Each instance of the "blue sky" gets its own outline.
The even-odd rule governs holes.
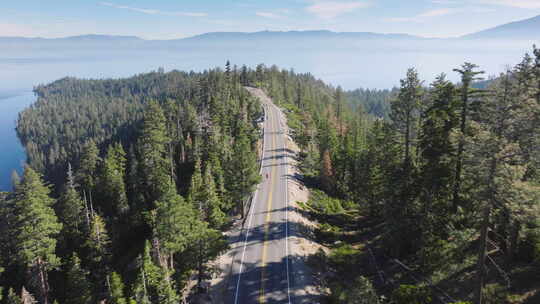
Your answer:
[[[133,35],[148,39],[169,39],[185,37],[207,32],[224,31],[235,31],[250,32],[264,30],[307,30],[324,29],[336,31],[366,31],[388,33],[406,33],[431,37],[451,37],[473,32],[501,24],[540,15],[540,0],[196,0],[56,0],[10,0],[0,2],[0,36],[57,37],[88,34]]]

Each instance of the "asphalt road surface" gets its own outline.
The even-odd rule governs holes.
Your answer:
[[[289,235],[287,196],[287,163],[289,156],[283,127],[285,123],[278,108],[272,102],[260,89],[246,88],[254,95],[259,97],[265,108],[264,135],[264,151],[261,170],[262,180],[255,193],[240,239],[242,244],[232,264],[232,276],[229,282],[227,303],[238,304],[265,303],[294,303],[292,288],[293,281],[288,239]]]

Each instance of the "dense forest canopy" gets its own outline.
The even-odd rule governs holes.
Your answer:
[[[40,302],[89,303],[104,299],[117,303],[135,302],[140,303],[173,303],[184,295],[182,290],[194,274],[200,284],[210,276],[206,263],[227,248],[223,232],[236,216],[244,216],[244,205],[258,181],[259,130],[257,124],[262,116],[262,106],[245,90],[244,86],[264,86],[274,80],[274,89],[283,95],[281,102],[286,104],[293,95],[309,107],[322,108],[332,96],[333,89],[310,75],[259,66],[254,70],[227,64],[224,70],[220,68],[199,73],[172,71],[165,74],[162,70],[125,79],[90,80],[67,78],[34,88],[39,100],[20,115],[16,130],[28,153],[28,164],[22,177],[14,176],[14,192],[2,194],[0,208],[1,214],[2,248],[0,284],[8,299],[19,297],[23,289]],[[20,251],[31,243],[34,249]]]
[[[478,88],[474,85],[484,74],[476,65],[467,62],[454,70],[461,78],[459,85],[448,81],[443,73],[426,86],[415,69],[410,68],[397,89],[343,91],[308,75],[261,65],[253,68],[230,66],[198,73],[160,71],[119,80],[86,80],[66,78],[35,89],[39,101],[20,115],[17,131],[28,152],[28,164],[22,177],[15,177],[14,192],[0,195],[1,293],[11,304],[17,302],[22,291],[44,303],[93,303],[104,299],[113,303],[178,303],[188,280],[194,277],[201,283],[210,276],[205,264],[227,248],[223,233],[235,216],[244,217],[244,204],[259,181],[257,161],[260,146],[257,122],[263,114],[261,104],[250,96],[243,86],[262,87],[286,113],[293,137],[301,149],[299,156],[304,181],[311,189],[311,199],[304,205],[306,213],[320,222],[314,236],[331,250],[311,257],[328,275],[324,281],[328,303],[357,303],[358,298],[373,303],[421,303],[469,301],[495,303],[520,287],[519,274],[532,275],[540,262],[540,148],[540,50],[535,48],[519,65]]]

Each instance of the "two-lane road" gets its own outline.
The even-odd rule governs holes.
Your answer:
[[[234,304],[273,303],[293,303],[291,291],[292,280],[289,247],[288,240],[289,234],[287,194],[287,165],[288,157],[284,129],[284,123],[279,110],[261,90],[253,88],[247,88],[254,96],[259,97],[265,108],[263,159],[261,173],[263,179],[254,195],[253,202],[247,217],[246,224],[240,239],[243,243],[233,262],[232,269],[232,276],[228,288],[228,299],[224,302]]]

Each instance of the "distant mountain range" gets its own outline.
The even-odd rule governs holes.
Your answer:
[[[387,34],[368,32],[335,32],[324,30],[316,31],[264,31],[248,33],[244,32],[212,32],[181,39],[165,40],[147,40],[134,36],[98,35],[84,35],[50,39],[40,38],[12,37],[0,37],[0,42],[4,42],[13,43],[18,42],[22,43],[35,42],[49,43],[62,42],[97,43],[103,42],[106,43],[119,42],[132,44],[149,42],[154,44],[171,43],[177,44],[226,41],[231,42],[239,41],[250,42],[261,40],[289,40],[293,41],[304,40],[395,40],[444,40],[433,38],[431,39],[423,37],[406,34],[396,33]],[[529,19],[513,22],[459,37],[456,39],[515,39],[540,40],[540,15]]]
[[[505,24],[499,26],[474,33],[460,37],[467,39],[540,39],[540,15],[535,17],[523,20]]]

